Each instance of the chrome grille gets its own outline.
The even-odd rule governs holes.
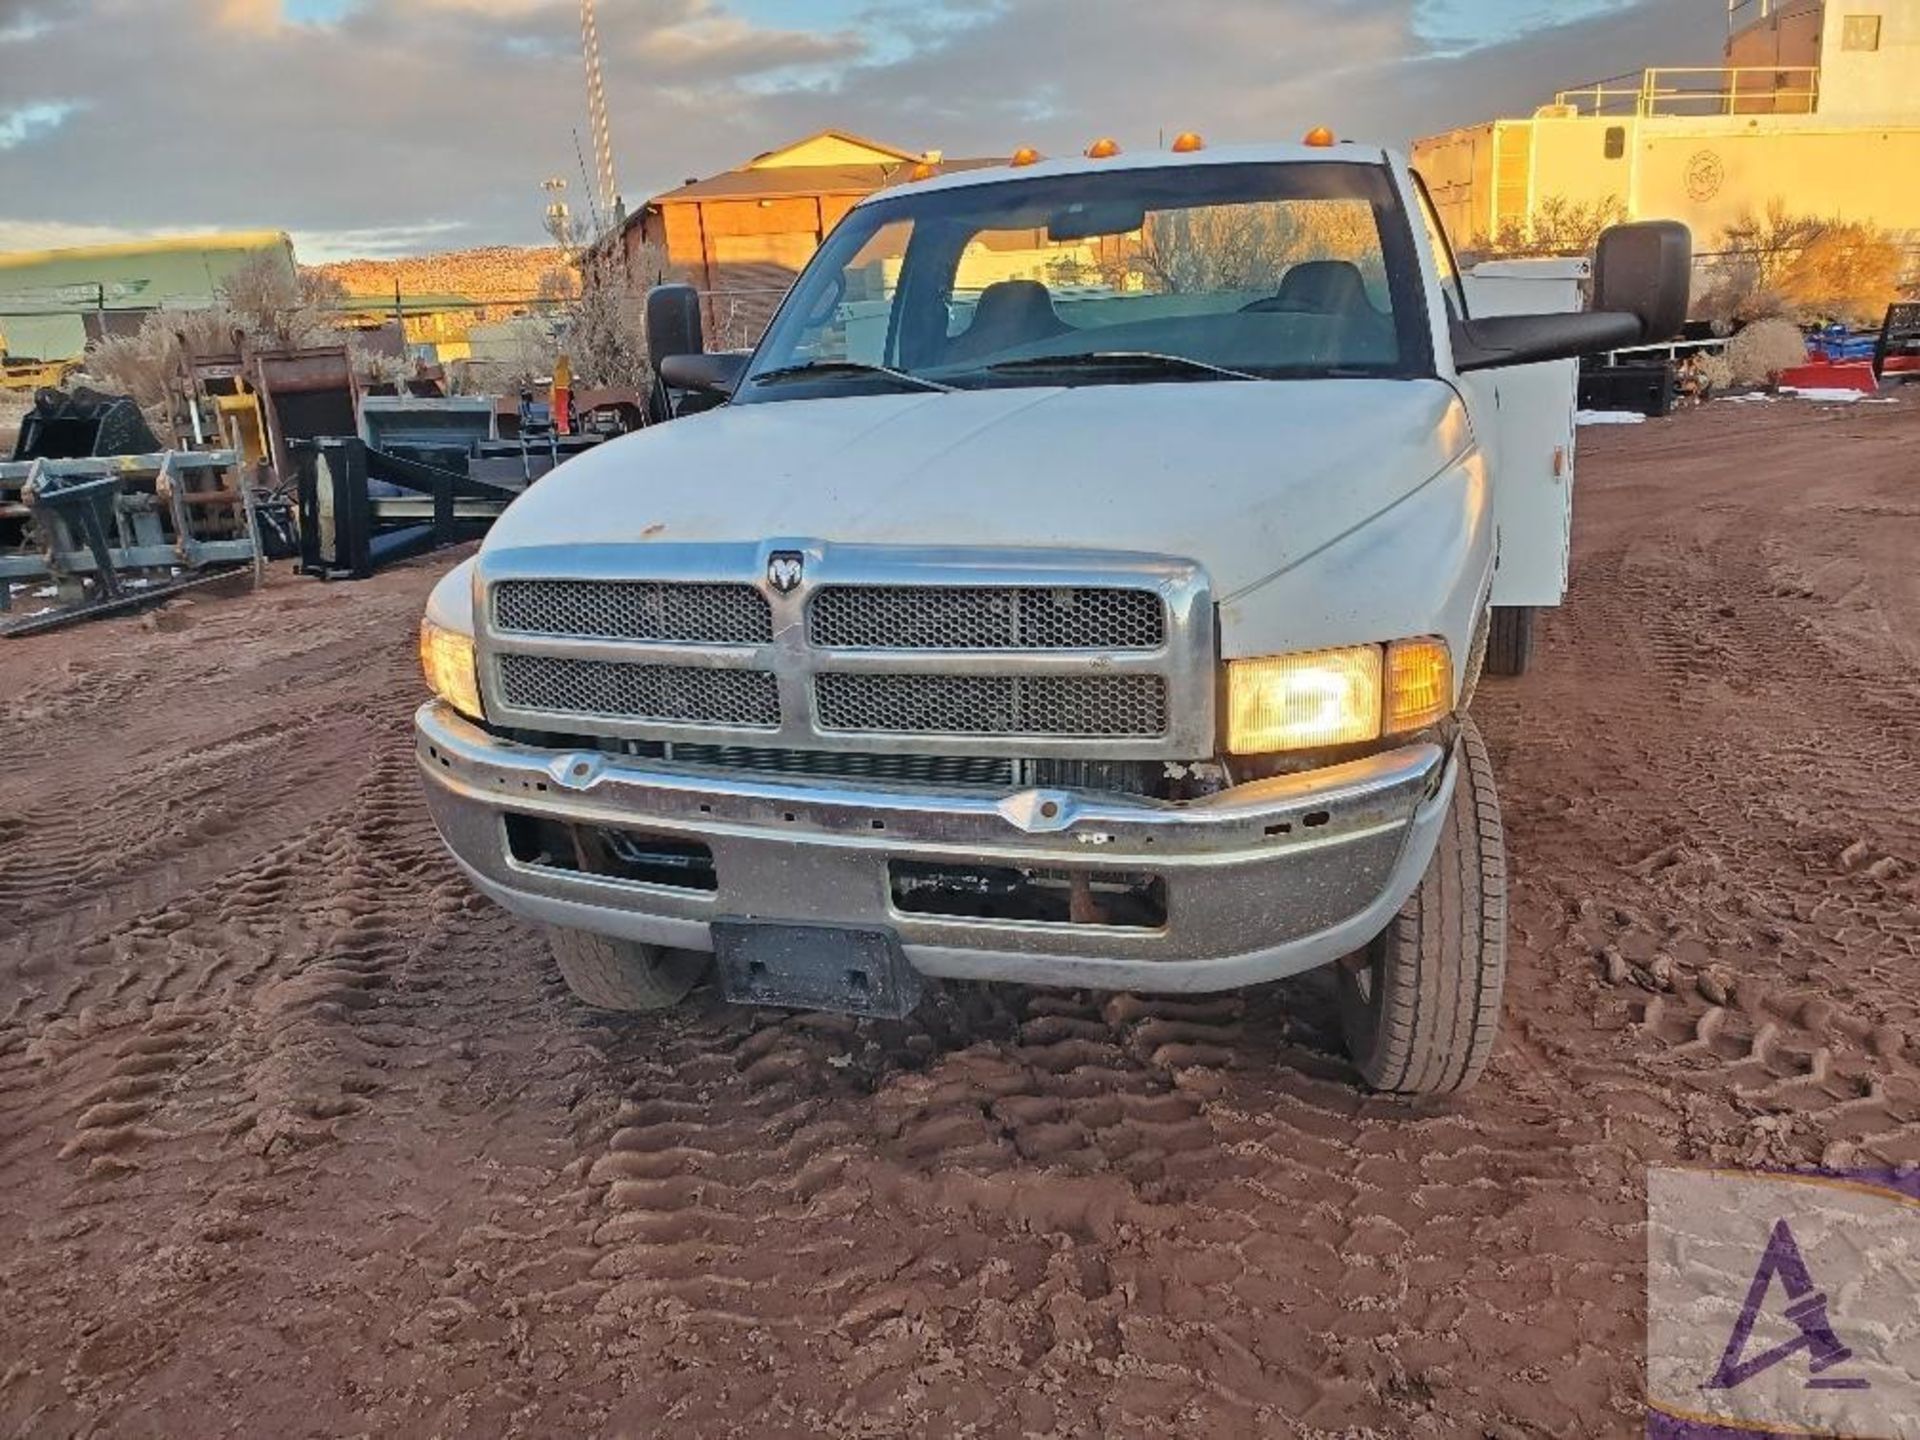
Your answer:
[[[763,671],[608,662],[510,653],[498,657],[499,681],[507,706],[533,712],[774,729],[780,725],[781,713],[775,676]]]
[[[1154,650],[1165,642],[1165,618],[1162,598],[1152,590],[1093,587],[989,586],[828,586],[813,598],[809,613],[810,643],[825,648],[886,648],[916,650]]]
[[[1166,680],[1156,675],[975,676],[912,674],[826,673],[815,676],[815,703],[819,726],[830,731],[889,733],[1087,737],[1154,737],[1167,731]]]
[[[496,628],[504,632],[667,643],[754,644],[769,642],[773,632],[767,598],[751,586],[736,584],[527,580],[499,582],[492,590]]]

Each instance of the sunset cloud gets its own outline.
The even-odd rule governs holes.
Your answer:
[[[600,28],[618,169],[629,203],[823,127],[849,128],[913,150],[996,155],[1027,142],[1059,154],[1109,131],[1135,146],[1193,127],[1217,143],[1294,136],[1313,123],[1389,143],[1498,112],[1527,111],[1559,85],[1648,63],[1712,64],[1725,23],[1720,0],[1226,0],[1178,8],[1156,0],[696,0],[600,0]],[[0,0],[1,138],[9,172],[0,223],[155,229],[267,226],[337,242],[467,244],[540,240],[543,179],[562,175],[581,188],[577,135],[587,133],[576,0],[54,0]],[[207,164],[206,138],[218,136],[218,164]]]

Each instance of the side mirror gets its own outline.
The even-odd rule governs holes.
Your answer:
[[[1593,309],[1583,313],[1498,316],[1453,323],[1451,333],[1456,369],[1461,373],[1567,359],[1669,339],[1681,332],[1690,306],[1692,251],[1691,231],[1679,222],[1655,221],[1615,226],[1601,236],[1596,258]]]
[[[698,290],[687,284],[668,284],[654,286],[648,293],[645,305],[645,321],[649,363],[658,374],[669,357],[700,354],[705,348]]]
[[[673,389],[694,391],[719,396],[731,396],[746,368],[750,357],[738,352],[667,355],[658,362],[658,374],[665,385]]]
[[[1692,238],[1687,225],[1671,221],[1651,221],[1612,227],[1601,236],[1596,257],[1593,310],[1632,314],[1640,321],[1645,342],[1665,341],[1679,335],[1685,324],[1691,300]]]

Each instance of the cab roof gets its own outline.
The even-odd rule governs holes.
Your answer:
[[[1043,160],[1020,168],[1006,164],[942,173],[922,181],[903,181],[867,196],[862,205],[899,197],[906,193],[927,193],[992,184],[1119,171],[1173,169],[1238,164],[1310,163],[1390,164],[1394,154],[1378,146],[1342,141],[1330,147],[1299,144],[1266,144],[1211,147],[1199,151],[1179,153],[1163,149],[1128,150],[1101,160],[1078,155]]]

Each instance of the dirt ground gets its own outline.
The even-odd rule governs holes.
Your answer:
[[[1645,1170],[1662,1162],[1920,1164],[1920,463],[1920,397],[1884,407],[1729,406],[1635,429],[1585,431],[1573,594],[1526,680],[1488,683],[1477,703],[1505,792],[1513,866],[1513,964],[1503,1045],[1477,1092],[1423,1109],[1360,1096],[1336,1050],[1325,991],[1312,983],[1199,1003],[960,987],[896,1026],[729,1011],[708,998],[675,1017],[610,1022],[569,1000],[536,933],[473,896],[440,850],[419,801],[409,743],[415,618],[443,558],[348,587],[277,578],[266,588],[0,646],[0,1433],[26,1435],[790,1434],[1627,1435],[1641,1424]]]

